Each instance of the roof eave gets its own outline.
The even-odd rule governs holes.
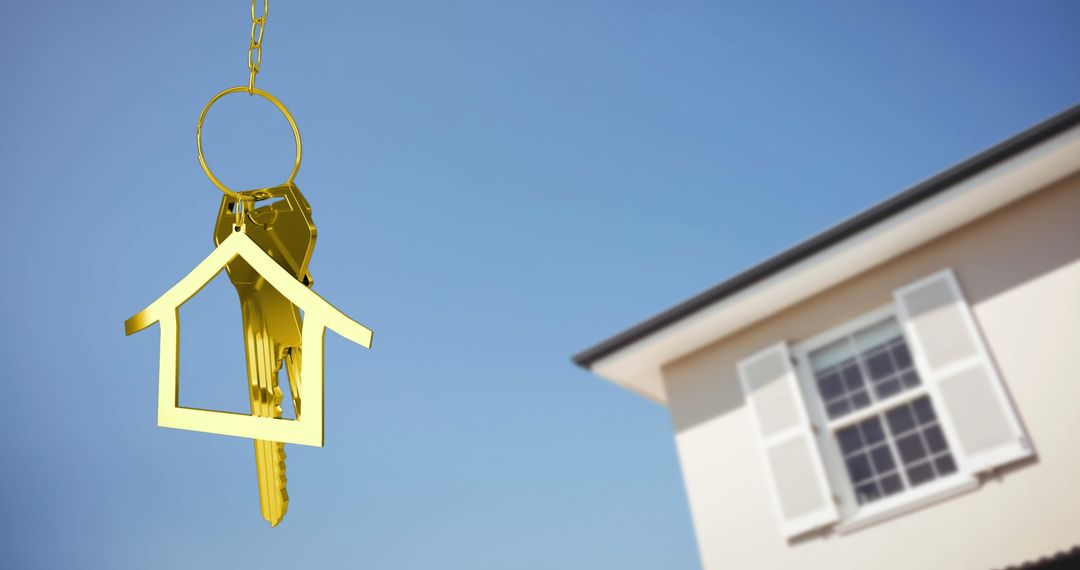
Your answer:
[[[1058,143],[1057,153],[1041,152],[1043,160],[1066,158],[1046,167],[1040,176],[1039,167],[1028,159],[1040,157],[1037,147],[1056,146],[1044,144],[1059,139],[1080,140],[1074,130],[1071,137],[1060,137],[1080,124],[1080,104],[993,147],[771,258],[724,282],[608,339],[574,356],[574,363],[607,377],[600,369],[600,363],[611,360],[616,356],[721,303],[729,304],[735,297],[746,297],[745,293],[763,284],[785,276],[792,268],[809,263],[902,215],[938,202],[949,202],[938,198],[962,189],[971,201],[970,191],[1003,174],[1024,165],[1026,175],[1018,178],[1012,192],[998,188],[998,193],[987,197],[979,215],[985,215],[987,206],[995,208],[1047,184],[1047,175],[1061,177],[1080,167],[1080,150]],[[609,378],[663,404],[662,388],[632,385]],[[909,239],[912,248],[919,239]],[[712,343],[721,337],[709,339]]]

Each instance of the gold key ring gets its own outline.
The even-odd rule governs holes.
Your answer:
[[[243,92],[261,96],[276,106],[286,118],[294,134],[296,152],[294,165],[290,175],[285,184],[292,184],[299,170],[302,156],[302,149],[301,136],[297,125],[293,117],[286,107],[275,97],[262,89],[246,86],[236,86],[224,90],[215,95],[204,107],[198,119],[196,136],[199,162],[204,172],[214,185],[228,195],[239,199],[239,194],[226,186],[216,177],[208,165],[204,156],[201,137],[201,130],[208,111],[215,102],[226,95]]]

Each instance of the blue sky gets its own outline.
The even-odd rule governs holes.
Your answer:
[[[328,334],[326,362],[326,448],[289,447],[290,513],[274,530],[261,521],[250,441],[155,427],[157,329],[125,338],[121,322],[157,297],[210,252],[212,223],[221,196],[197,168],[193,131],[200,107],[218,90],[245,82],[248,5],[232,2],[5,2],[0,5],[0,143],[6,209],[3,352],[6,368],[0,549],[15,568],[361,567],[365,568],[688,569],[699,565],[666,411],[571,366],[569,356],[1077,102],[1080,5],[1074,2],[477,2],[272,2],[259,85],[280,97],[296,114],[305,140],[305,160],[297,183],[312,204],[320,236],[311,266],[317,292],[376,331],[371,352]],[[220,277],[182,310],[182,403],[240,411],[247,407],[240,322],[234,290]],[[269,104],[234,94],[210,112],[205,133],[210,161],[227,183],[244,188],[276,184],[286,176],[293,151],[288,128]]]

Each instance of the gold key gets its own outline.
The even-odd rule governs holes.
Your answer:
[[[297,418],[302,414],[299,393],[301,362],[301,317],[298,309],[241,258],[235,258],[227,264],[228,275],[239,295],[244,328],[251,409],[253,415],[280,419],[283,394],[278,383],[278,374],[283,364],[286,368],[294,410]],[[219,244],[242,225],[246,234],[275,261],[301,282],[310,287],[312,280],[307,268],[317,238],[310,207],[296,186],[290,183],[282,186],[239,193],[240,199],[226,195],[222,202],[215,229],[215,242]],[[273,526],[279,523],[289,506],[286,486],[284,442],[254,440],[262,516]]]

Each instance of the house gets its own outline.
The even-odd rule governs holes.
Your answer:
[[[795,568],[960,568],[983,569],[1080,562],[1080,527],[1080,106],[1076,106],[574,357],[577,365],[668,408],[704,569]]]
[[[156,323],[160,324],[159,379],[158,390],[158,426],[271,441],[322,447],[324,442],[323,404],[324,400],[323,368],[324,338],[327,327],[365,348],[370,348],[373,332],[348,317],[291,275],[242,231],[237,230],[221,241],[217,248],[168,291],[140,312],[125,321],[125,334],[130,335]],[[299,391],[300,400],[305,402],[303,417],[298,413],[295,419],[260,417],[251,415],[183,407],[179,405],[179,308],[197,293],[238,256],[244,260],[290,302],[304,312],[302,328],[302,348],[304,354]]]

